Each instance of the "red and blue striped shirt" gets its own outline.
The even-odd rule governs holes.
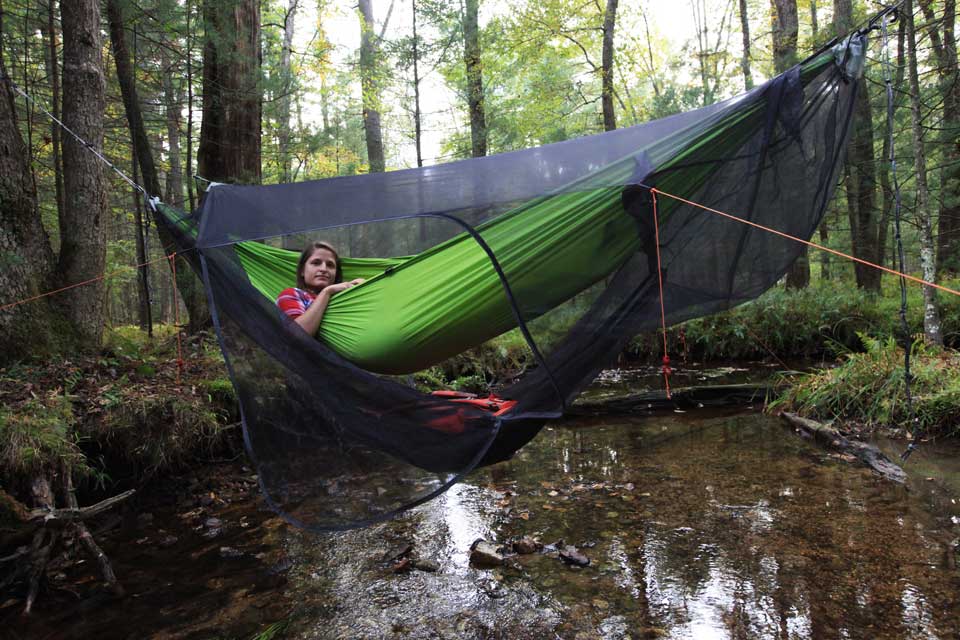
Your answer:
[[[292,287],[284,290],[279,294],[276,303],[282,312],[291,319],[294,320],[304,314],[316,298],[316,296],[308,291]]]

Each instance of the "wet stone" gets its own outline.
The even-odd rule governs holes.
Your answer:
[[[513,543],[513,548],[516,553],[525,555],[534,553],[543,548],[543,545],[538,542],[534,539],[528,536],[526,536],[518,540]]]
[[[394,564],[392,568],[392,572],[396,574],[404,573],[408,573],[414,568],[414,564],[412,560],[408,557],[404,557]]]
[[[175,545],[179,540],[177,536],[171,535],[165,535],[159,539],[158,544],[161,548],[167,548]]]
[[[431,559],[415,559],[413,562],[413,567],[418,570],[431,573],[439,571],[440,567],[439,563]]]
[[[492,543],[480,539],[474,542],[471,547],[470,564],[476,567],[495,567],[503,564],[504,558]]]
[[[568,564],[575,566],[586,566],[590,564],[589,558],[572,545],[569,545],[560,550],[560,558]]]
[[[382,559],[385,562],[389,562],[394,561],[409,555],[413,548],[413,544],[406,541],[395,545],[388,550],[384,555]]]

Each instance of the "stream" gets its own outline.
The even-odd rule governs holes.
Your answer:
[[[1,621],[14,638],[560,638],[580,639],[901,638],[960,638],[960,447],[954,442],[925,443],[908,462],[908,486],[895,485],[794,435],[779,419],[750,408],[577,419],[550,425],[511,461],[477,471],[441,497],[394,520],[356,531],[318,536],[295,529],[264,508],[243,461],[223,465],[193,480],[192,490],[131,526],[106,533],[102,541],[129,596],[119,601],[106,596],[88,562],[66,568],[53,579],[30,620],[19,619],[16,601],[0,604]],[[489,569],[470,565],[470,545],[479,538],[506,549],[524,537],[545,545],[531,554],[505,552],[505,564]],[[638,381],[607,373],[591,393],[608,394]],[[590,560],[586,567],[564,563],[557,552],[571,545]],[[894,456],[903,443],[879,442]]]

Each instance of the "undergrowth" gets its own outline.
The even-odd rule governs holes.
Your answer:
[[[236,400],[215,341],[208,335],[184,337],[179,346],[173,328],[157,324],[152,338],[136,327],[121,327],[108,330],[100,353],[63,360],[24,362],[0,371],[0,477],[14,483],[68,467],[79,477],[91,477],[98,485],[106,481],[105,469],[118,465],[137,472],[139,477],[170,471],[227,446],[230,423],[236,420]],[[178,371],[177,359],[182,352],[184,364]]]
[[[780,287],[773,288],[755,300],[728,311],[690,321],[667,329],[669,349],[672,354],[682,353],[700,361],[743,359],[836,357],[848,351],[859,351],[865,348],[860,336],[884,337],[901,334],[899,313],[900,299],[898,284],[894,278],[886,278],[880,295],[867,293],[844,281],[818,281],[803,290],[790,290]],[[960,297],[943,295],[940,297],[943,332],[947,346],[960,347]],[[657,330],[638,335],[628,347],[628,355],[636,359],[657,360],[662,354],[662,337]],[[922,293],[919,287],[908,286],[908,322],[911,335],[922,332]],[[957,283],[947,283],[955,288]]]
[[[918,431],[923,434],[956,435],[960,430],[960,352],[928,346],[920,340],[914,343],[911,352],[911,392],[916,422],[911,425],[904,381],[904,354],[893,338],[877,339],[860,335],[866,351],[846,354],[838,366],[794,379],[790,388],[769,406],[770,410],[785,410],[823,421],[837,420],[870,428],[904,429],[911,433]]]

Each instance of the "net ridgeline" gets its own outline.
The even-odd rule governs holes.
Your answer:
[[[664,194],[671,194],[807,239],[816,230],[837,181],[849,132],[867,38],[859,33],[828,48],[746,94],[701,109],[641,125],[533,149],[415,169],[272,186],[214,185],[194,216],[161,206],[163,216],[203,279],[242,412],[246,442],[268,502],[295,524],[316,529],[338,529],[372,522],[434,497],[476,466],[507,459],[613,361],[634,334],[660,325],[652,187],[655,187],[666,317],[668,324],[721,311],[754,298],[777,282],[801,252],[800,244],[724,218]],[[409,374],[519,326],[525,329],[542,359],[497,394],[516,403],[499,413],[415,390]],[[293,252],[316,238],[331,241],[345,258],[345,268],[370,280],[332,298],[318,338],[310,337],[275,307],[277,287],[293,286]]]

